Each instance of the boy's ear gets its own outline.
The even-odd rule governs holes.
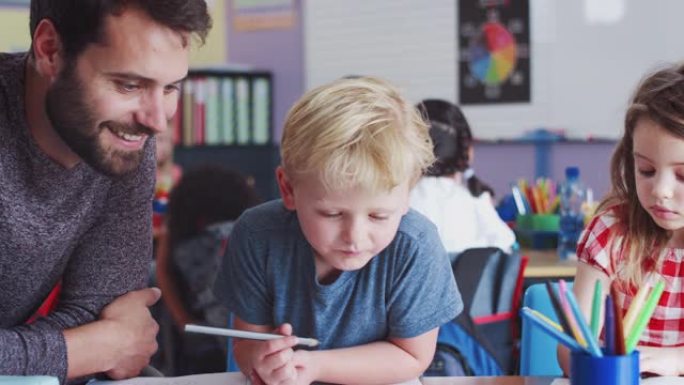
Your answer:
[[[33,52],[35,61],[35,66],[38,73],[52,80],[55,79],[63,67],[63,55],[61,38],[53,23],[48,19],[42,19],[39,23],[35,30],[31,48]]]
[[[295,206],[294,193],[292,185],[289,179],[282,166],[278,166],[276,170],[276,176],[279,189],[284,205],[288,210],[295,210]]]

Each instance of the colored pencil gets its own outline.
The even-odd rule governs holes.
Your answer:
[[[628,336],[633,327],[637,317],[640,312],[645,300],[647,297],[651,289],[651,284],[650,280],[646,280],[642,286],[641,286],[632,300],[623,321],[623,329]]]
[[[616,344],[615,318],[614,313],[613,300],[611,296],[607,294],[605,301],[605,318],[604,323],[605,351],[607,355],[614,355],[617,353]]]
[[[591,327],[592,333],[595,338],[599,338],[599,327],[601,298],[602,290],[602,286],[601,281],[597,279],[595,285],[592,303],[591,323]]]
[[[625,343],[625,336],[623,326],[623,320],[622,311],[618,301],[616,282],[614,280],[610,287],[610,292],[613,299],[614,312],[615,320],[616,342],[616,352],[618,355],[622,355],[626,354]]]
[[[557,292],[553,289],[553,285],[550,281],[546,281],[545,284],[548,293],[551,300],[551,303],[560,324],[564,332],[568,334],[569,336],[573,336],[572,331],[570,327],[566,316],[562,308]]]
[[[516,184],[511,187],[512,193],[517,211],[518,211],[518,214],[523,215],[527,214],[527,211],[519,188]]]
[[[559,284],[559,295],[560,301],[563,311],[566,316],[569,325],[571,330],[574,337],[582,347],[588,347],[588,344],[583,335],[576,320],[572,310],[567,299],[567,289],[564,281],[560,279]]]
[[[585,320],[580,310],[576,300],[572,291],[566,291],[567,301],[569,304],[574,316],[576,320],[581,333],[586,340],[588,347],[589,352],[596,357],[602,357],[603,355],[599,347],[596,339],[592,335],[588,325]],[[564,284],[563,280],[559,281]]]
[[[658,303],[659,300],[664,290],[664,282],[660,279],[654,287],[644,305],[643,309],[639,314],[631,331],[630,329],[625,345],[626,345],[626,354],[630,354],[635,348]]]
[[[533,310],[527,307],[523,307],[521,310],[521,315],[529,320],[532,324],[537,326],[543,331],[553,338],[573,351],[583,351],[584,349],[578,345],[576,341],[560,331],[552,325],[549,324],[532,311]]]
[[[536,310],[532,309],[529,310],[535,315],[554,328],[560,332],[564,332],[561,326],[557,323],[552,320],[542,313]]]

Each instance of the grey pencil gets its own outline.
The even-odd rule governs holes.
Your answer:
[[[240,338],[259,340],[271,340],[285,337],[285,336],[277,334],[252,332],[232,329],[204,326],[192,324],[185,324],[185,331],[187,332],[198,333]],[[319,345],[319,341],[312,338],[304,338],[298,337],[298,345],[301,345],[311,347],[315,347]]]

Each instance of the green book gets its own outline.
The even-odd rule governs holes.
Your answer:
[[[249,92],[250,92],[248,79],[244,77],[239,77],[236,82],[236,92],[237,112],[236,110],[237,118],[237,123],[236,138],[237,144],[244,145],[250,143],[250,101]]]
[[[269,139],[270,126],[269,121],[270,97],[269,99],[270,89],[270,85],[267,78],[255,78],[252,85],[252,123],[253,144],[264,144],[268,143]]]
[[[205,139],[205,144],[210,145],[216,145],[222,142],[220,127],[221,109],[220,102],[219,79],[215,77],[208,77],[205,82],[206,102]]]
[[[236,120],[235,113],[234,80],[230,77],[223,77],[220,85],[221,93],[221,122],[220,120],[222,142],[223,144],[230,145],[235,143]]]

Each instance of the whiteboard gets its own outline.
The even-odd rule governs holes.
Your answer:
[[[637,0],[530,0],[532,102],[523,104],[465,106],[464,111],[477,137],[485,139],[514,138],[536,128],[564,129],[570,138],[616,138],[621,135],[623,115],[631,93],[644,74],[663,65],[684,59],[684,48],[680,37],[684,35],[684,25],[678,18],[684,11],[684,2],[676,0],[641,1]],[[311,88],[345,75],[373,75],[385,78],[399,86],[414,104],[424,98],[441,98],[457,103],[457,71],[458,59],[457,36],[457,0],[308,0],[303,4],[306,88]],[[596,23],[588,11],[595,10],[598,3],[617,4],[623,13],[616,22]]]

